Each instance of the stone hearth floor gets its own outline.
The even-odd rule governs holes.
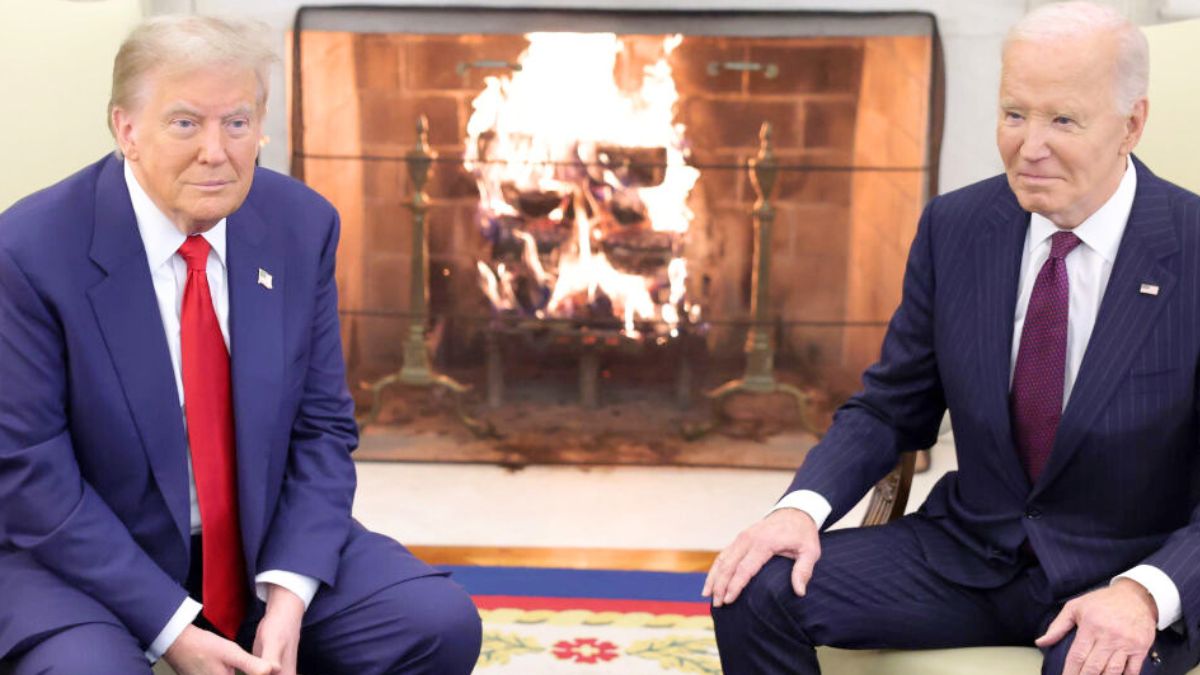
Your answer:
[[[541,547],[715,551],[726,545],[742,528],[763,515],[788,486],[792,472],[736,469],[532,466],[516,471],[485,465],[358,462],[359,486],[354,515],[370,528],[414,546]],[[952,438],[946,433],[933,448],[931,470],[915,477],[908,510],[918,507],[939,475],[955,467]],[[859,523],[865,508],[865,500],[837,524],[838,528]]]

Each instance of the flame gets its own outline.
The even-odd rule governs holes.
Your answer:
[[[464,166],[475,175],[479,187],[481,212],[490,217],[521,217],[510,192],[563,194],[564,203],[547,214],[550,223],[563,219],[565,204],[573,206],[573,232],[544,265],[533,233],[517,228],[511,235],[523,243],[522,264],[541,287],[553,288],[543,313],[559,317],[576,315],[584,299],[591,308],[604,296],[612,305],[613,318],[619,318],[627,335],[637,335],[637,321],[662,321],[673,334],[681,321],[680,307],[688,314],[693,306],[685,304],[687,263],[681,256],[667,264],[668,299],[656,302],[653,290],[665,281],[654,275],[643,276],[616,269],[601,247],[605,233],[596,216],[583,164],[597,162],[598,146],[665,149],[667,163],[662,182],[654,186],[624,186],[612,170],[604,170],[604,182],[640,203],[653,231],[678,235],[680,241],[694,217],[686,202],[700,172],[685,164],[685,126],[674,122],[674,108],[679,98],[667,57],[684,40],[680,34],[664,38],[660,59],[645,68],[639,91],[623,92],[612,74],[625,44],[612,33],[529,33],[529,47],[520,59],[522,68],[508,75],[486,77],[484,89],[473,101],[474,113],[468,122]],[[513,287],[515,276],[479,263],[480,287],[496,309],[514,309],[519,305]]]
[[[575,295],[586,293],[588,304],[596,302],[599,290],[614,303],[614,311],[623,317],[624,330],[632,336],[636,319],[651,320],[655,319],[655,304],[650,294],[645,278],[616,270],[602,253],[593,254],[591,248],[591,229],[582,208],[582,198],[576,197],[576,211],[578,219],[576,250],[560,258],[558,279],[547,307],[551,315],[559,315]]]
[[[505,278],[505,270],[502,262],[498,267],[498,271],[494,273],[491,267],[482,261],[477,261],[477,267],[479,272],[480,284],[481,289],[492,305],[498,309],[514,309],[516,305],[515,297],[512,291],[511,284],[501,280]]]

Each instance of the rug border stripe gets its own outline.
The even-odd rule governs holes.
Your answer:
[[[611,612],[626,613],[642,612],[658,615],[709,616],[709,603],[699,602],[669,601],[622,599],[570,598],[497,595],[473,595],[472,598],[480,610],[510,609],[563,611],[582,610],[597,612]]]
[[[569,598],[663,601],[706,603],[700,594],[706,575],[699,573],[648,572],[620,570],[576,570],[572,569],[441,565],[437,569],[450,572],[453,579],[464,587],[470,595],[500,595]]]

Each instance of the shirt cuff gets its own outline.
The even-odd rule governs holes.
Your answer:
[[[1164,630],[1183,617],[1180,595],[1177,587],[1167,574],[1155,566],[1145,564],[1141,564],[1118,576],[1114,577],[1112,581],[1122,578],[1128,578],[1142,585],[1151,595],[1157,607],[1158,613],[1157,630]]]
[[[299,597],[307,610],[319,587],[320,583],[317,579],[291,572],[279,570],[270,570],[258,574],[255,579],[257,597],[265,603],[267,599],[267,584],[274,584],[290,591]]]
[[[819,531],[823,526],[825,521],[829,516],[832,510],[830,503],[818,493],[810,490],[798,490],[785,495],[767,514],[786,508],[794,508],[806,513],[813,519]]]
[[[201,611],[202,605],[190,597],[186,597],[172,617],[144,653],[151,664],[158,662],[184,630],[188,626],[194,621]]]

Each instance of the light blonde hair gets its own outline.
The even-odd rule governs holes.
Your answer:
[[[1117,111],[1124,115],[1131,113],[1135,102],[1147,95],[1149,72],[1149,52],[1147,39],[1142,31],[1117,10],[1090,2],[1076,1],[1042,5],[1025,16],[1009,31],[1004,41],[1004,52],[1014,42],[1039,42],[1075,38],[1102,32],[1111,32],[1117,40],[1116,70],[1113,80]]]
[[[268,30],[265,24],[247,20],[195,15],[167,15],[148,19],[134,28],[122,44],[114,60],[111,95],[108,107],[108,127],[115,136],[112,120],[113,108],[135,110],[142,104],[146,91],[146,79],[154,71],[163,69],[185,71],[215,66],[252,69],[258,81],[258,106],[260,114],[264,111],[268,93],[269,68],[279,60],[268,39]]]

